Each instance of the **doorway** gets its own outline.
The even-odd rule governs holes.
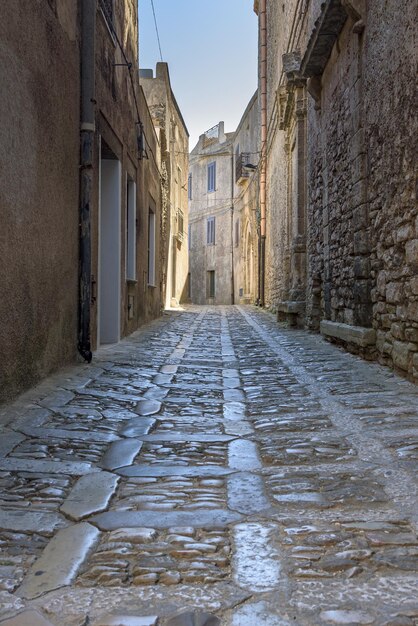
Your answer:
[[[121,298],[121,163],[102,138],[101,143],[100,168],[99,225],[99,241],[98,306],[98,345],[115,343],[120,340]]]

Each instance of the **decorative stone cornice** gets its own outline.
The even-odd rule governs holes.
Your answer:
[[[301,55],[299,50],[282,55],[282,64],[283,72],[286,78],[286,83],[280,86],[277,92],[277,98],[279,110],[279,126],[281,130],[285,129],[289,127],[292,116],[295,112],[295,101],[296,103],[296,116],[302,112],[296,100],[295,93],[297,89],[305,87],[306,83],[306,79],[300,74]]]
[[[306,52],[301,63],[301,73],[305,78],[322,75],[331,53],[333,47],[344,25],[348,18],[348,13],[341,0],[326,0],[322,5],[322,11],[315,25],[307,46]]]

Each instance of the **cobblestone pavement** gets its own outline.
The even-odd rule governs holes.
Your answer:
[[[418,388],[377,365],[365,362],[324,342],[319,336],[278,326],[271,315],[251,307],[191,307],[182,312],[170,312],[120,344],[99,350],[93,364],[66,369],[0,411],[0,626],[268,626],[358,624],[401,626],[418,625],[418,477]]]

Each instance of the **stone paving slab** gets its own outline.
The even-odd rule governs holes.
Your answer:
[[[17,459],[9,457],[5,459],[0,458],[0,471],[13,472],[45,473],[50,474],[65,474],[75,476],[80,476],[88,473],[92,471],[92,467],[91,463],[83,462],[59,461],[55,461],[32,459]]]
[[[163,515],[158,512],[144,511],[140,512],[122,511],[102,513],[94,516],[89,521],[103,531],[110,531],[125,527],[133,528],[140,527],[162,528],[181,527],[205,527],[212,526],[219,527],[226,526],[241,519],[241,515],[225,510],[206,510],[202,509],[194,512],[174,511],[167,511]]]
[[[145,435],[148,435],[157,423],[155,419],[151,418],[144,418],[140,419],[134,418],[127,422],[121,430],[120,435],[124,437],[137,438],[141,438]]]
[[[111,433],[91,432],[80,431],[60,429],[44,428],[41,427],[37,428],[26,427],[21,429],[21,432],[30,437],[39,438],[45,438],[65,440],[82,440],[90,442],[111,442],[116,440],[117,436]]]
[[[26,577],[18,592],[19,596],[28,599],[32,599],[58,588],[70,585],[74,580],[81,566],[87,558],[89,552],[98,540],[100,535],[99,531],[92,525],[85,523],[81,523],[61,530],[56,535],[47,546]]]
[[[43,534],[53,534],[54,530],[65,525],[65,520],[62,516],[55,513],[35,512],[24,510],[7,510],[3,508],[0,511],[0,528],[4,530],[8,530],[25,533],[36,532]]]
[[[17,433],[11,432],[0,432],[0,457],[5,457],[20,443],[26,438],[22,435]]]
[[[130,465],[139,453],[142,447],[143,443],[142,441],[133,439],[128,439],[124,440],[119,440],[112,443],[99,464],[104,470],[113,470]]]
[[[112,496],[114,495],[119,481],[118,477],[111,473],[103,471],[104,472],[94,472],[86,476],[81,477],[74,486],[67,498],[60,509],[63,514],[75,521],[79,521],[88,516],[102,511],[106,509]]]
[[[198,434],[188,433],[171,432],[166,434],[155,433],[150,435],[143,436],[142,439],[145,442],[171,442],[169,441],[178,442],[199,442],[203,443],[220,442],[227,443],[233,441],[235,437],[221,434],[217,435]]]
[[[164,466],[138,465],[118,469],[117,472],[120,476],[132,477],[151,476],[149,477],[168,476],[198,476],[207,477],[211,476],[218,477],[225,476],[235,472],[235,470],[222,467],[203,465],[197,467],[191,466],[174,466],[168,465]]]

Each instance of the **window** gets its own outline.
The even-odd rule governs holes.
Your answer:
[[[235,225],[235,245],[236,247],[239,246],[240,227],[240,223],[239,220],[236,220]]]
[[[135,182],[128,178],[126,192],[127,196],[126,205],[126,279],[136,281],[136,186]]]
[[[188,227],[188,250],[191,250],[192,242],[192,233],[191,224],[189,224]]]
[[[207,297],[210,298],[215,298],[215,271],[212,270],[207,272]]]
[[[148,285],[155,286],[155,214],[150,207],[149,211],[148,228]]]
[[[188,199],[191,200],[192,200],[192,174],[190,173],[188,177]]]
[[[207,186],[208,192],[214,192],[216,189],[216,162],[212,162],[208,164],[208,177]]]
[[[215,243],[215,217],[211,217],[207,219],[207,245],[214,245]]]

